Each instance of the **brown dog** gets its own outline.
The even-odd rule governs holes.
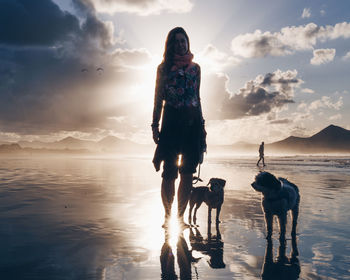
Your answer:
[[[216,209],[216,223],[219,224],[219,217],[222,205],[224,201],[224,188],[226,181],[222,179],[218,178],[211,178],[207,186],[198,187],[193,187],[192,190],[189,202],[190,206],[189,213],[189,218],[188,220],[191,225],[192,208],[196,205],[194,212],[193,219],[193,223],[196,224],[196,214],[198,209],[204,201],[208,206],[208,223],[211,223],[211,211],[213,208]]]

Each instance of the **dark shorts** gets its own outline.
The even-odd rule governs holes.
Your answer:
[[[198,164],[198,161],[195,155],[191,155],[190,153],[185,153],[181,154],[181,160],[180,167],[178,164],[180,155],[176,154],[177,153],[173,153],[167,155],[163,162],[163,169],[162,178],[170,180],[175,179],[178,177],[178,173],[183,174],[192,174],[196,172],[196,168]]]
[[[189,110],[185,108],[181,109],[176,109],[166,106],[163,116],[162,127],[160,134],[159,141],[155,158],[158,163],[163,162],[163,170],[162,177],[166,179],[175,179],[178,177],[178,173],[183,174],[192,174],[196,172],[196,168],[199,162],[200,152],[199,154],[200,148],[199,144],[200,142],[200,133],[202,129],[200,114],[198,108]],[[180,154],[182,157],[182,162],[180,166],[178,166],[178,161]]]

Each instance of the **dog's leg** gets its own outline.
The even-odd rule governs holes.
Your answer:
[[[211,211],[212,209],[209,205],[208,207],[208,224],[211,224]]]
[[[198,203],[197,203],[194,211],[193,220],[194,225],[196,225],[197,217],[196,219],[196,214],[199,207],[201,206],[202,202]]]
[[[216,224],[219,224],[220,222],[219,217],[221,209],[221,205],[220,204],[217,208],[216,213]]]
[[[191,218],[192,212],[194,205],[195,204],[193,199],[192,198],[191,196],[189,203],[190,206],[189,211],[188,221],[191,226],[191,222],[192,220]]]
[[[299,205],[297,204],[292,210],[292,230],[291,234],[293,238],[294,237],[296,236],[296,232],[297,222],[299,211]]]
[[[280,242],[279,249],[279,253],[277,258],[277,262],[280,264],[284,264],[288,263],[288,259],[286,255],[286,242],[287,241],[283,240],[281,241]]]
[[[286,212],[284,213],[280,213],[282,214],[278,215],[280,230],[280,242],[284,242],[285,240],[286,226],[287,218],[287,214]]]
[[[272,235],[273,227],[273,215],[271,213],[267,212],[265,212],[265,220],[267,228],[267,239],[270,239]]]
[[[291,255],[292,259],[295,259],[298,255],[299,257],[299,253],[297,245],[296,236],[292,236],[292,248]]]

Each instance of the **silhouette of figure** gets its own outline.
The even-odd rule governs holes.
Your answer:
[[[174,256],[170,244],[168,243],[169,239],[169,234],[166,230],[165,235],[165,241],[161,249],[160,264],[161,262],[161,279],[166,279],[168,280],[177,279],[177,276],[175,272],[174,261]]]
[[[170,214],[175,192],[175,181],[180,172],[180,181],[178,191],[178,211],[177,215],[182,226],[189,226],[184,222],[183,217],[189,198],[192,186],[193,176],[199,163],[203,162],[203,154],[206,150],[206,134],[202,112],[199,92],[201,75],[200,66],[192,61],[193,55],[190,50],[189,38],[184,29],[180,27],[176,27],[169,32],[166,41],[162,64],[158,65],[155,93],[152,127],[153,139],[157,146],[154,156],[153,161],[156,171],[159,171],[161,163],[163,161],[163,168],[161,190],[161,195],[165,213],[165,221],[163,227],[166,227],[169,220]],[[159,122],[162,115],[162,120],[161,129],[159,132]]]
[[[175,258],[171,247],[169,243],[169,234],[167,228],[165,231],[165,241],[162,247],[161,252],[160,260],[161,266],[161,279],[165,280],[169,280],[178,279],[178,277],[176,274],[174,265],[175,263]],[[180,279],[187,280],[191,279],[191,271],[192,253],[189,249],[185,239],[182,232],[178,237],[177,246],[177,262],[179,267],[180,275]]]
[[[264,160],[264,143],[263,141],[259,147],[259,159],[256,165],[259,166],[260,161],[262,160],[263,164],[263,166],[266,166]]]
[[[286,240],[280,241],[279,251],[278,256],[276,261],[274,261],[273,254],[273,243],[271,238],[267,238],[267,245],[265,255],[264,262],[261,275],[263,280],[277,280],[281,279],[290,280],[295,280],[299,278],[300,271],[300,265],[299,260],[297,256],[299,255],[297,245],[296,238],[295,235],[292,239],[292,245],[291,256],[289,259],[286,255]]]
[[[192,279],[191,275],[191,271],[192,253],[189,249],[186,241],[183,235],[184,234],[180,234],[178,239],[177,246],[177,260],[180,271],[180,279]]]
[[[218,223],[216,226],[216,236],[211,236],[211,227],[208,223],[208,236],[205,241],[202,236],[198,229],[199,228],[194,228],[195,233],[191,227],[190,229],[190,235],[189,237],[192,250],[200,251],[202,253],[209,256],[211,258],[208,262],[209,266],[214,269],[225,268],[225,264],[223,260],[223,250],[224,244],[221,239],[221,235]],[[197,261],[200,259],[196,260]]]

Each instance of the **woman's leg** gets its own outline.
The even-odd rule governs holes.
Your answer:
[[[167,179],[163,178],[161,188],[161,192],[162,202],[164,207],[165,213],[165,217],[166,219],[170,217],[172,204],[174,199],[175,191],[175,179]]]
[[[186,209],[189,198],[191,193],[192,185],[193,174],[191,173],[189,174],[180,174],[180,182],[178,192],[178,217],[182,222],[183,220],[183,216]]]

